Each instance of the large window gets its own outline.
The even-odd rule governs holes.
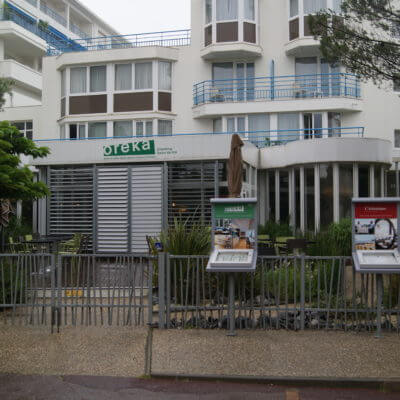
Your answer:
[[[135,89],[151,89],[152,87],[152,64],[151,62],[148,62],[144,63],[136,63],[135,66]]]
[[[114,137],[128,137],[133,136],[132,125],[132,121],[117,121],[115,122],[114,123]]]
[[[269,133],[265,132],[270,130],[270,125],[269,114],[252,114],[254,115],[249,115],[248,120],[249,140],[254,143],[257,144],[257,143],[262,144],[260,142],[264,141],[266,137],[269,137]]]
[[[351,205],[353,194],[353,164],[344,164],[339,166],[339,214],[340,218],[351,218]]]
[[[23,121],[19,122],[11,122],[11,125],[15,126],[20,132],[22,135],[28,139],[33,139],[33,125],[32,121]]]
[[[253,0],[244,0],[244,18],[248,20],[254,21],[255,19],[255,1]]]
[[[304,14],[313,14],[318,12],[327,8],[327,0],[303,0],[304,2]]]
[[[160,61],[159,64],[158,69],[159,89],[162,90],[171,90],[172,72],[172,66],[171,62]]]
[[[136,136],[138,137],[142,137],[144,136],[149,137],[153,136],[153,121],[149,120],[150,121],[136,121]]]
[[[115,90],[132,90],[132,64],[119,64],[115,65]]]
[[[107,126],[106,122],[97,122],[93,123],[89,123],[88,136],[90,138],[102,138],[107,137]]]
[[[305,170],[305,225],[305,229],[309,231],[314,231],[315,227],[315,172],[314,167],[306,167]]]
[[[320,218],[321,226],[322,228],[326,227],[333,222],[333,169],[332,165],[328,164],[320,164],[320,211],[321,213]]]
[[[206,15],[205,20],[206,24],[208,24],[212,22],[212,0],[206,0],[205,3],[205,13]]]
[[[369,197],[369,190],[370,192],[369,185],[369,166],[367,165],[360,165],[358,166],[359,184],[359,197]]]
[[[299,113],[279,113],[278,116],[278,140],[287,141],[298,140],[300,135],[299,128]]]
[[[290,0],[290,16],[291,18],[297,16],[299,12],[299,0]]]
[[[161,136],[168,136],[172,135],[172,120],[159,120],[158,123],[158,135]]]
[[[87,71],[86,67],[78,67],[74,68],[70,68],[70,92],[71,94],[82,93],[86,93],[87,89]]]
[[[90,68],[90,91],[93,92],[102,92],[106,91],[107,87],[106,82],[106,66],[93,66],[91,67]]]
[[[217,21],[236,20],[238,17],[238,0],[216,0],[216,9],[217,7],[216,13]]]

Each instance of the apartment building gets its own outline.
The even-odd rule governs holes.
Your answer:
[[[29,138],[36,137],[39,116],[41,112],[43,75],[42,68],[43,58],[49,52],[65,48],[74,48],[78,49],[93,37],[117,35],[117,32],[79,2],[75,0],[0,0],[0,76],[13,79],[15,83],[12,92],[12,96],[7,96],[7,101],[1,119],[11,121]]]
[[[338,9],[340,0],[191,0],[191,30],[95,38],[81,47],[53,48],[43,62],[42,114],[38,122],[38,143],[51,147],[51,154],[45,159],[35,161],[41,179],[49,184],[52,194],[50,198],[39,202],[37,219],[39,232],[51,234],[79,231],[91,235],[94,249],[99,252],[146,251],[146,235],[155,235],[176,217],[196,219],[208,223],[210,219],[210,197],[227,196],[226,161],[229,157],[231,133],[237,132],[245,139],[243,196],[258,196],[260,224],[269,220],[286,221],[300,231],[313,231],[350,215],[351,197],[378,197],[395,195],[395,170],[400,154],[399,92],[392,85],[380,89],[370,83],[365,83],[339,65],[329,65],[321,56],[318,42],[309,34],[308,17],[322,8]]]

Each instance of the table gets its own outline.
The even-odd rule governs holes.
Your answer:
[[[31,240],[29,241],[24,241],[20,242],[23,244],[40,245],[45,245],[47,246],[50,253],[58,253],[58,244],[63,241],[66,241],[72,239],[73,235],[50,235],[46,236],[41,236],[40,238]]]

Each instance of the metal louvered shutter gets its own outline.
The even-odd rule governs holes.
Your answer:
[[[128,247],[129,239],[128,235],[129,217],[129,168],[110,168],[102,167],[97,169],[97,251],[101,253],[120,252],[128,252]]]
[[[162,166],[133,166],[131,170],[131,252],[147,252],[148,248],[146,239],[146,235],[153,236],[158,236],[162,228],[162,197],[163,199],[162,186],[163,179],[162,177],[163,171]]]
[[[65,167],[50,167],[48,175],[48,183],[51,194],[49,198],[48,223],[48,234],[53,235],[60,235],[80,233],[88,235],[92,238],[93,228],[93,168]]]

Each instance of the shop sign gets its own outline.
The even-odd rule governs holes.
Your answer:
[[[112,144],[103,146],[103,155],[106,157],[136,156],[149,155],[155,155],[155,145],[154,140],[139,140],[137,141],[133,141],[129,143],[124,143]]]
[[[241,218],[254,218],[254,213],[255,205],[251,203],[241,203],[231,204],[215,203],[215,218],[223,219],[228,218],[226,219],[236,218],[234,219]]]

